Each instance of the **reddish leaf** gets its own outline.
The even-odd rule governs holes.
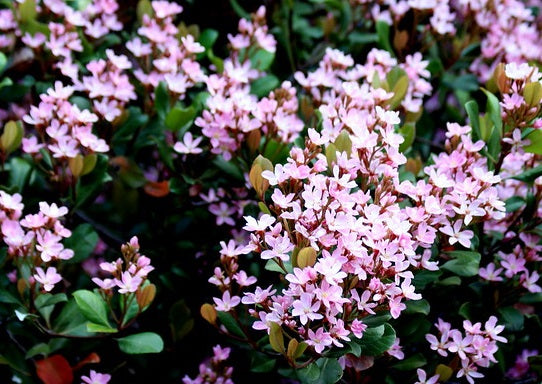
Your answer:
[[[155,197],[164,197],[168,195],[169,193],[169,185],[168,181],[154,182],[150,182],[149,180],[144,186],[144,191],[149,195]]]
[[[93,352],[88,355],[88,356],[73,367],[73,371],[76,371],[88,364],[100,363],[100,358],[98,354],[94,352]]]
[[[67,360],[61,355],[55,355],[35,362],[38,377],[41,379],[44,384],[72,384],[73,380],[73,372],[71,367]]]

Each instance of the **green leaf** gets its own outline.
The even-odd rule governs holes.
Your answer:
[[[166,117],[165,122],[168,129],[174,132],[180,131],[182,133],[192,125],[192,123],[197,113],[196,109],[192,105],[186,108],[182,108],[177,106],[170,110]]]
[[[437,284],[443,286],[457,286],[461,285],[461,278],[458,276],[451,276],[444,279],[438,281]]]
[[[34,21],[35,21],[37,14],[36,5],[36,1],[34,0],[26,0],[21,4],[19,6],[19,12],[20,18],[19,18],[22,23],[28,23]]]
[[[404,312],[407,314],[412,314],[421,313],[425,315],[428,315],[430,311],[430,306],[429,302],[425,299],[420,299],[422,300],[410,300],[406,301],[406,308]]]
[[[7,59],[6,55],[2,52],[0,52],[0,73],[4,70],[7,64]]]
[[[523,197],[519,196],[513,196],[505,201],[506,211],[507,213],[514,212],[523,207],[526,203]]]
[[[410,122],[412,123],[408,123],[404,124],[400,129],[399,127],[399,133],[404,139],[403,143],[401,143],[399,147],[399,151],[403,153],[409,149],[412,145],[414,141],[416,134],[416,127],[415,123]]]
[[[232,8],[239,17],[246,19],[250,19],[250,14],[243,9],[240,5],[237,0],[230,0],[230,4]]]
[[[0,303],[13,304],[17,304],[22,305],[21,301],[15,296],[11,293],[3,289],[0,289]]]
[[[534,168],[531,168],[520,174],[515,176],[510,177],[510,178],[528,183],[532,183],[535,179],[542,175],[542,165],[540,165]]]
[[[76,203],[73,209],[76,209],[88,203],[92,202],[103,189],[106,183],[112,179],[107,171],[108,167],[108,159],[106,155],[100,154],[97,157],[97,161],[93,171],[79,179],[76,188]]]
[[[162,122],[166,118],[168,111],[170,107],[169,100],[169,94],[167,86],[165,82],[161,81],[158,86],[155,90],[155,99],[154,101],[155,109],[159,117]]]
[[[356,339],[353,341],[361,347],[360,355],[379,356],[390,348],[393,344],[396,338],[396,332],[390,324],[386,323],[385,324],[372,328],[368,328],[363,334],[362,339]]]
[[[207,50],[212,48],[219,36],[219,32],[217,30],[208,28],[204,30],[200,34],[198,42]]]
[[[257,79],[251,84],[250,89],[250,93],[254,94],[260,98],[268,95],[269,93],[280,85],[279,79],[273,75],[267,75]]]
[[[218,156],[213,160],[213,164],[220,169],[230,176],[238,180],[244,180],[244,177],[242,171],[232,161],[226,161],[223,157],[219,156]]]
[[[68,301],[66,294],[62,293],[54,294],[55,295],[48,293],[40,295],[35,299],[35,305],[37,309],[57,304],[57,303],[64,302]]]
[[[373,315],[370,315],[364,318],[363,319],[363,323],[367,325],[369,328],[373,327],[377,327],[383,325],[388,321],[392,318],[391,317],[390,313],[386,311],[387,312],[381,312],[377,314]]]
[[[473,99],[465,104],[465,109],[469,118],[472,129],[472,139],[474,143],[482,138],[481,134],[479,116],[479,111],[478,104]]]
[[[542,155],[542,130],[540,129],[536,129],[538,130],[535,130],[527,136],[526,137],[530,142],[530,144],[522,148],[526,151],[524,152],[532,153],[540,155]]]
[[[91,322],[87,322],[86,327],[88,332],[97,333],[116,333],[119,331],[115,328],[111,327],[93,323]]]
[[[531,304],[540,303],[542,302],[542,292],[537,292],[539,293],[528,293],[522,296],[519,300],[519,302],[527,304]]]
[[[336,358],[322,358],[317,361],[304,368],[297,371],[298,379],[304,384],[333,384],[339,381],[343,375],[343,371]]]
[[[486,111],[489,115],[491,120],[496,128],[500,138],[502,134],[502,121],[500,104],[498,99],[495,95],[484,88],[481,89],[487,97]]]
[[[130,107],[126,110],[128,114],[126,119],[122,123],[115,131],[112,138],[112,142],[114,147],[116,147],[123,143],[130,141],[133,137],[136,132],[144,127],[148,123],[149,119],[148,115],[142,113],[141,109],[138,107]],[[117,147],[115,149],[118,154]]]
[[[237,323],[236,321],[230,313],[221,311],[217,311],[217,316],[221,324],[223,324],[229,332],[239,337],[244,338],[246,337],[244,333]]]
[[[93,292],[86,290],[79,290],[73,293],[76,303],[81,312],[90,322],[105,326],[110,327],[107,314],[107,305],[103,298],[99,295]]]
[[[380,48],[384,49],[389,52],[393,56],[395,56],[393,49],[390,42],[390,27],[385,21],[379,20],[376,24],[376,30],[378,37],[378,43]]]
[[[418,353],[400,362],[393,365],[392,364],[392,368],[403,371],[410,371],[415,369],[420,368],[427,364],[427,360],[425,358],[421,353]]]
[[[446,253],[454,259],[447,262],[440,267],[452,272],[460,276],[467,277],[474,276],[478,274],[481,257],[480,253],[471,251],[454,251]]]
[[[251,371],[253,372],[260,373],[271,372],[275,366],[276,361],[275,359],[271,359],[266,355],[262,353],[257,352],[253,352],[251,355]]]
[[[457,90],[461,91],[470,92],[476,91],[479,89],[479,85],[478,80],[476,76],[472,74],[466,74],[457,76],[447,71],[443,76],[442,83],[447,87],[453,90]]]
[[[415,274],[413,281],[413,285],[415,286],[417,290],[421,290],[427,287],[429,284],[437,282],[439,278],[442,274],[442,271],[438,270],[434,271],[423,270]]]
[[[275,55],[275,53],[266,50],[262,48],[256,51],[249,57],[252,67],[252,68],[256,69],[260,71],[267,71],[270,67],[273,62]]]
[[[87,223],[84,223],[77,226],[72,232],[72,236],[66,239],[64,242],[65,247],[74,250],[74,257],[67,262],[80,262],[88,258],[92,253],[95,248],[99,238],[97,233],[91,225]]]
[[[523,329],[524,322],[524,318],[522,313],[516,309],[510,306],[511,307],[504,307],[499,309],[498,311],[500,314],[504,323],[504,325],[507,331],[519,331]]]
[[[60,335],[85,337],[93,334],[88,332],[86,327],[87,319],[83,316],[76,303],[72,298],[63,308],[61,312],[54,321],[53,330]]]
[[[379,37],[378,34],[374,33],[363,33],[358,31],[354,31],[348,34],[348,41],[353,45],[359,44],[362,45],[371,43],[375,43],[379,41]]]
[[[17,188],[17,192],[23,192],[24,188],[28,183],[29,180],[32,173],[32,166],[26,160],[19,157],[12,157],[9,162],[9,178],[8,182],[10,186]]]
[[[120,350],[128,354],[160,353],[163,349],[163,340],[158,334],[150,332],[145,332],[137,334],[131,335],[117,340]]]
[[[42,354],[40,355],[47,356],[50,352],[50,348],[48,344],[42,343],[38,343],[31,348],[26,352],[25,359],[30,359],[36,356]]]

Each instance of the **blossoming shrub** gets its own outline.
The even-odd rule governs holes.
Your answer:
[[[0,2],[0,232],[1,236],[0,313],[0,376],[3,382],[59,384],[133,382],[230,383],[234,382],[371,383],[537,382],[541,374],[541,303],[542,97],[540,4],[533,1],[336,1],[304,0],[267,2],[268,8],[246,1],[216,2],[209,8],[202,3],[139,0],[134,8],[116,0],[85,1],[19,0]],[[237,29],[208,23],[219,13],[239,17]]]

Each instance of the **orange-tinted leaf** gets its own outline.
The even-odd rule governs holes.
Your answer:
[[[98,354],[94,352],[91,352],[87,357],[82,360],[76,365],[73,367],[73,371],[76,371],[88,364],[95,364],[100,362],[101,360]]]
[[[144,191],[149,195],[155,197],[163,197],[168,195],[169,193],[169,185],[168,181],[162,181],[160,182],[147,182],[144,186]]]
[[[37,374],[44,384],[72,384],[73,380],[73,372],[71,367],[67,360],[61,355],[58,354],[35,362]]]

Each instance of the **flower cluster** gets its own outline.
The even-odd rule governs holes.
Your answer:
[[[133,71],[136,78],[146,87],[148,91],[153,91],[163,80],[167,85],[169,92],[179,99],[183,99],[187,91],[206,78],[199,64],[196,60],[196,55],[204,51],[204,47],[194,40],[193,36],[188,34],[179,38],[179,30],[174,24],[174,18],[182,12],[182,7],[178,4],[166,1],[151,1],[153,16],[147,14],[143,14],[142,25],[138,30],[138,36],[127,42],[126,47],[137,59],[139,67]]]
[[[124,71],[132,68],[132,64],[125,55],[116,55],[112,50],[106,49],[107,61],[103,59],[90,61],[86,66],[91,75],[82,77],[82,81],[80,84],[76,83],[76,88],[87,92],[89,97],[93,103],[93,110],[99,117],[111,122],[121,115],[125,105],[131,100],[136,100],[136,95],[133,87]]]
[[[103,262],[99,265],[102,271],[106,272],[113,277],[101,279],[97,277],[92,278],[92,281],[100,287],[105,292],[111,294],[114,287],[117,288],[119,293],[125,295],[138,292],[143,285],[147,278],[148,273],[154,269],[149,258],[139,253],[139,247],[138,238],[134,236],[130,240],[130,242],[122,245],[121,250],[123,255],[123,259],[119,258],[115,261],[111,262]]]
[[[427,69],[428,61],[423,60],[419,52],[406,56],[405,61],[401,64],[386,51],[374,48],[368,53],[365,65],[355,64],[351,56],[334,49],[328,48],[317,70],[305,76],[302,72],[295,72],[295,79],[305,88],[307,92],[318,105],[323,102],[329,102],[338,95],[345,95],[342,84],[347,81],[363,81],[375,89],[398,92],[392,87],[399,82],[389,76],[392,69],[398,74],[397,78],[404,76],[408,85],[404,84],[401,106],[408,112],[420,112],[424,96],[431,94],[432,88],[428,81],[430,73]],[[395,84],[390,84],[391,80]]]
[[[297,116],[298,104],[296,93],[290,82],[284,82],[280,88],[276,89],[259,101],[257,97],[251,93],[250,85],[253,80],[263,76],[264,72],[258,70],[259,64],[264,56],[274,52],[276,43],[272,35],[268,34],[265,18],[265,7],[260,7],[250,21],[241,18],[239,25],[239,35],[229,37],[231,48],[230,57],[225,60],[223,73],[210,75],[206,80],[207,90],[211,94],[206,103],[208,110],[203,111],[202,116],[196,119],[195,124],[202,128],[202,132],[210,141],[212,153],[221,154],[227,161],[239,152],[243,143],[247,142],[253,152],[259,146],[262,133],[266,138],[266,142],[273,139],[286,143],[292,142],[304,126]]]
[[[68,211],[66,207],[58,207],[55,203],[49,204],[45,202],[39,202],[39,212],[35,214],[28,214],[23,217],[22,212],[24,206],[22,202],[22,196],[18,194],[10,195],[0,190],[0,218],[2,239],[8,247],[8,254],[18,268],[24,265],[30,266],[32,276],[19,276],[16,269],[10,276],[10,280],[15,283],[19,278],[23,281],[27,279],[29,283],[33,285],[35,281],[41,284],[43,291],[51,291],[55,285],[63,279],[52,264],[60,260],[70,260],[74,255],[73,250],[65,248],[61,241],[71,236],[71,231],[64,227],[60,220]]]
[[[87,110],[81,110],[67,99],[75,92],[73,86],[65,86],[57,80],[54,87],[47,90],[47,94],[40,95],[41,101],[38,106],[31,106],[29,114],[24,116],[23,121],[35,127],[37,134],[23,140],[23,151],[37,158],[41,157],[40,149],[46,148],[53,158],[56,165],[63,169],[67,169],[68,160],[77,156],[109,151],[109,147],[107,143],[92,132],[92,124],[98,120],[97,116]]]
[[[207,361],[201,363],[199,367],[199,375],[194,379],[192,379],[186,375],[182,380],[184,384],[201,384],[205,383],[226,384],[233,384],[231,377],[233,372],[233,368],[226,365],[226,361],[229,357],[230,353],[230,348],[223,348],[219,345],[213,346],[213,356]]]
[[[506,343],[506,338],[498,335],[504,330],[504,326],[497,324],[497,317],[491,316],[485,323],[483,329],[481,323],[472,323],[466,319],[463,323],[464,333],[457,329],[452,329],[450,323],[446,322],[439,318],[435,325],[440,333],[438,337],[432,334],[427,334],[426,339],[430,344],[430,348],[442,356],[447,357],[449,352],[461,360],[461,368],[457,371],[456,378],[465,377],[470,384],[474,384],[474,379],[485,377],[478,370],[478,368],[488,367],[491,363],[496,363],[495,353],[497,352],[498,348],[497,342]]]
[[[538,355],[538,350],[528,350],[524,349],[517,357],[514,366],[507,371],[507,376],[513,379],[520,379],[525,377],[528,373],[530,369],[530,365],[528,361],[529,357]]]
[[[363,0],[351,0],[352,6],[361,7],[364,18],[384,22],[388,24],[398,26],[410,17],[414,17],[414,27],[418,30],[404,31],[405,42],[399,45],[405,47],[408,41],[414,41],[410,35],[419,33],[421,42],[428,32],[434,33],[436,41],[452,37],[464,30],[470,36],[466,43],[471,43],[480,40],[481,55],[472,62],[470,69],[484,82],[488,79],[496,66],[503,61],[509,63],[518,63],[542,59],[542,51],[539,46],[540,34],[534,12],[525,2],[516,0],[463,0],[459,1],[441,0],[410,0],[406,1],[384,0],[375,1]]]

